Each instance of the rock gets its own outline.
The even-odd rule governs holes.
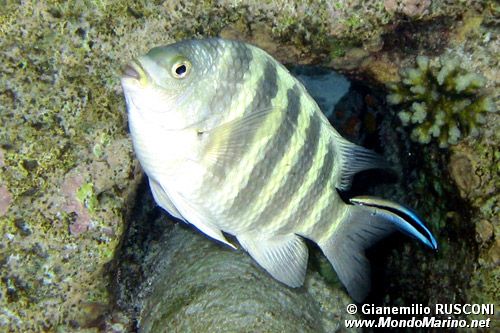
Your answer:
[[[482,220],[476,224],[476,231],[478,242],[482,243],[486,243],[487,242],[492,238],[494,229],[493,230],[493,226],[489,221],[485,220]]]
[[[329,287],[320,275],[309,271],[304,287],[296,289],[289,288],[273,279],[262,269],[242,250],[236,251],[215,242],[189,227],[175,225],[167,228],[165,233],[157,243],[143,264],[147,278],[139,287],[138,297],[134,303],[139,305],[138,330],[143,333],[180,331],[187,332],[217,331],[222,332],[334,332],[342,328],[345,319],[353,319],[357,317],[346,314],[346,306],[352,302],[347,294],[339,287],[335,288]]]
[[[5,163],[4,160],[4,152],[0,147],[0,167],[3,167]]]
[[[9,208],[12,201],[12,196],[11,194],[5,186],[0,186],[0,216],[2,216],[6,214]]]
[[[349,91],[351,84],[349,80],[344,76],[333,71],[311,66],[298,66],[291,69],[291,73],[301,81],[318,104],[318,105],[327,118],[332,117],[333,112],[337,104]]]
[[[500,239],[496,239],[494,243],[488,252],[488,256],[489,262],[493,267],[498,267],[500,264]]]
[[[449,165],[450,173],[460,191],[461,198],[465,198],[468,196],[479,186],[480,182],[479,177],[475,174],[471,159],[467,154],[463,153],[459,154],[454,154],[451,156]]]

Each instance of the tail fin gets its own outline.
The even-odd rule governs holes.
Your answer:
[[[432,249],[437,249],[437,243],[434,237],[415,213],[405,207],[389,201],[373,197],[364,196],[350,199],[351,205],[347,206],[344,217],[333,235],[328,239],[318,244],[338,274],[339,278],[355,301],[360,302],[364,299],[370,290],[370,270],[369,263],[363,252],[377,241],[394,231],[399,230],[419,240]]]

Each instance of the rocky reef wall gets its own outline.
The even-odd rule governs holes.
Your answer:
[[[442,248],[436,258],[410,244],[392,240],[394,250],[382,250],[384,269],[378,273],[386,281],[374,301],[390,304],[410,302],[433,303],[442,301],[498,303],[500,279],[499,196],[500,183],[499,124],[498,113],[487,113],[477,135],[464,136],[456,145],[443,149],[432,143],[424,145],[410,141],[410,128],[404,128],[396,114],[402,110],[385,105],[386,83],[400,81],[401,69],[415,67],[416,56],[439,57],[452,55],[466,72],[481,74],[486,80],[481,92],[490,96],[498,111],[499,6],[496,1],[423,1],[399,0],[371,1],[133,1],[4,1],[0,13],[0,258],[0,329],[7,331],[128,331],[137,327],[137,313],[129,309],[132,303],[116,305],[118,259],[123,258],[126,231],[132,223],[137,195],[142,196],[146,190],[140,187],[142,174],[133,154],[127,131],[125,107],[119,82],[122,65],[154,46],[192,37],[217,36],[242,39],[262,47],[286,64],[316,64],[342,71],[384,98],[373,99],[363,96],[368,104],[378,103],[377,126],[368,126],[365,119],[358,119],[359,126],[372,129],[386,148],[382,153],[401,167],[401,186],[389,196],[414,207],[427,218]],[[411,284],[426,285],[421,290],[404,293],[405,287]],[[181,230],[182,236],[194,230]],[[330,287],[342,292],[337,284]]]

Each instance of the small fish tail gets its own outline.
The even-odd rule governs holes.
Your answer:
[[[372,197],[364,196],[350,199],[350,205],[346,205],[344,213],[333,233],[327,238],[318,242],[318,244],[334,268],[337,274],[351,296],[355,301],[362,302],[370,290],[370,266],[365,254],[365,250],[392,232],[398,230],[415,238],[434,250],[437,249],[437,243],[434,237],[421,220],[414,212],[405,207],[390,201]]]
[[[407,207],[388,200],[369,196],[359,196],[350,199],[350,203],[356,206],[360,206],[369,209],[370,207],[373,212],[372,214],[382,214],[394,227],[396,229],[421,242],[433,250],[437,250],[437,242],[431,231],[426,226],[422,218],[418,216],[416,212]]]

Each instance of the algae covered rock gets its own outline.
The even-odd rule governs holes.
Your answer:
[[[471,222],[474,228],[471,233],[477,247],[477,261],[470,279],[470,286],[466,292],[471,303],[498,303],[500,292],[500,205],[500,153],[498,149],[498,142],[500,142],[500,124],[497,114],[493,114],[483,129],[484,134],[479,142],[468,140],[452,147],[449,167],[451,178],[456,184],[460,194],[472,211]]]
[[[152,47],[186,38],[214,36],[224,34],[257,44],[285,63],[320,63],[367,76],[384,83],[422,47],[432,46],[432,52],[440,54],[460,17],[471,9],[485,19],[460,33],[465,55],[478,53],[472,59],[487,59],[477,68],[492,82],[498,77],[493,54],[499,54],[493,26],[499,13],[494,1],[472,0],[453,2],[443,0],[423,1],[424,6],[417,6],[414,1],[342,1],[334,2],[286,1],[280,2],[250,1],[96,1],[78,0],[69,2],[53,1],[2,2],[0,14],[0,231],[0,331],[77,331],[120,330],[120,322],[135,321],[134,314],[113,315],[114,299],[109,286],[116,284],[109,263],[118,258],[116,251],[130,225],[129,215],[134,202],[141,174],[133,154],[127,131],[124,102],[119,81],[121,66]],[[480,251],[484,269],[479,270],[473,286],[479,296],[470,299],[491,299],[497,291],[498,223],[494,218],[498,195],[496,191],[468,190],[479,180],[473,178],[457,181],[458,185],[474,195],[473,206],[488,213],[477,228],[483,243]],[[470,145],[481,157],[468,163],[481,173],[480,184],[491,175],[491,165],[499,139],[494,136],[484,150]],[[322,295],[335,295],[334,303],[340,306],[346,300],[322,285],[316,278],[310,278],[319,285],[314,296],[304,296],[304,301],[316,310]],[[441,277],[452,285],[456,279],[440,270]],[[311,327],[321,327],[309,317],[304,320]],[[296,296],[284,293],[288,301],[297,301]],[[318,311],[329,312],[326,300]],[[409,275],[405,282],[414,283],[417,278]],[[459,242],[468,235],[452,235]],[[429,194],[429,189],[422,185],[421,193]],[[270,307],[269,318],[273,318],[274,308]],[[148,322],[143,312],[140,323]],[[427,41],[440,41],[436,47]],[[461,165],[452,170],[463,170]],[[440,165],[434,168],[448,169]]]

